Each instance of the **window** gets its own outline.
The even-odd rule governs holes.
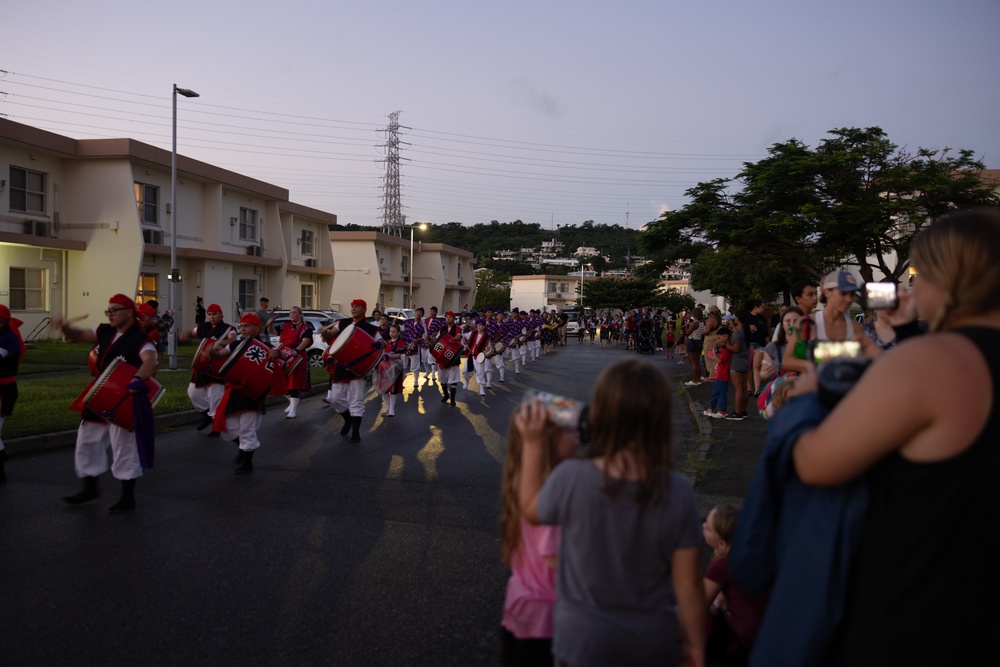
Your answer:
[[[45,214],[45,174],[11,166],[10,171],[10,210]]]
[[[238,283],[238,298],[241,309],[247,311],[255,312],[257,305],[256,301],[257,293],[257,280],[250,280],[240,279]]]
[[[302,309],[310,309],[314,308],[313,302],[314,294],[314,284],[305,283],[300,285],[300,304]]]
[[[559,286],[559,290],[557,291],[563,292],[567,292],[568,290],[568,284],[566,283],[560,283]]]
[[[14,310],[44,310],[46,297],[44,288],[45,282],[45,269],[15,268],[11,267],[9,271],[10,299],[9,309]]]
[[[134,185],[139,217],[141,223],[151,225],[158,225],[158,205],[159,199],[158,195],[159,187],[136,182]]]
[[[157,299],[158,274],[149,273],[140,274],[136,291],[137,296],[136,301],[137,304],[143,303]]]
[[[314,232],[307,230],[302,230],[300,243],[301,247],[301,254],[305,256],[313,256],[314,252],[313,250],[314,244]]]
[[[239,239],[245,241],[256,241],[257,237],[257,211],[251,209],[241,208],[239,219]]]
[[[402,257],[401,269],[401,273],[404,277],[410,275],[410,258],[407,256]]]
[[[557,291],[556,288],[556,283],[552,282],[548,282],[548,293],[554,293]]]

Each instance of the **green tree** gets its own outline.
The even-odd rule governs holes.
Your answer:
[[[616,309],[628,309],[646,306],[654,306],[663,304],[667,299],[667,294],[660,286],[657,280],[639,278],[626,280],[607,278],[600,278],[595,280],[586,282],[584,290],[584,306],[595,310]],[[575,288],[579,295],[579,284]]]
[[[498,307],[506,310],[510,307],[511,275],[500,271],[487,269],[476,271],[476,278],[477,290],[475,308],[481,310],[490,307]]]

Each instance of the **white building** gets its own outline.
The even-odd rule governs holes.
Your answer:
[[[595,279],[591,276],[583,276],[582,283],[579,276],[574,277],[559,275],[526,275],[512,277],[511,288],[511,307],[522,309],[542,309],[547,311],[560,308],[564,309],[577,307],[580,300],[580,288],[582,284],[586,296],[586,283]]]

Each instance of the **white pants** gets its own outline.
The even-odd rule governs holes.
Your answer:
[[[245,451],[253,451],[259,448],[260,444],[258,439],[257,433],[263,421],[264,415],[257,411],[248,411],[250,410],[226,416],[226,430],[221,434],[224,439],[232,441],[239,438],[239,449]]]
[[[443,369],[439,369],[438,374],[439,382],[442,386],[452,384],[460,384],[460,370],[459,366],[451,366]]]
[[[334,382],[332,386],[332,404],[337,413],[350,412],[352,417],[363,417],[365,413],[365,403],[364,399],[366,383],[364,377],[344,382]]]
[[[520,348],[508,347],[504,354],[506,356],[514,362],[515,372],[519,373],[520,366],[521,362],[521,357]]]
[[[503,378],[505,366],[504,357],[506,355],[506,351],[502,354],[497,354],[492,357],[492,362],[494,366],[500,373],[500,377]]]
[[[481,363],[476,361],[473,362],[475,371],[476,380],[478,384],[480,394],[485,394],[484,390],[487,385],[491,385],[492,372],[494,367],[491,362],[490,358]]]
[[[407,363],[407,372],[411,371],[418,372],[420,368],[420,355],[419,350],[415,355],[406,355]]]
[[[437,361],[430,355],[430,348],[421,348],[420,354],[421,360],[427,370],[425,371],[427,376],[433,375],[438,371]]]
[[[210,417],[214,417],[218,405],[222,398],[225,388],[224,384],[212,383],[203,387],[197,387],[193,382],[188,385],[187,392],[193,406],[197,410],[203,412],[207,411]]]
[[[110,423],[81,421],[77,433],[75,456],[75,469],[78,477],[96,477],[108,470],[107,450],[110,446],[112,456],[111,473],[117,480],[130,480],[143,476],[134,433]]]

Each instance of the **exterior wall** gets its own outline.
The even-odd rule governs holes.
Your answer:
[[[529,275],[527,276],[513,276],[511,286],[511,307],[522,309],[542,309],[546,310],[561,309],[576,309],[579,304],[579,294],[578,289],[581,283],[580,276],[548,275]],[[584,300],[586,296],[586,283],[596,278],[584,275]]]

